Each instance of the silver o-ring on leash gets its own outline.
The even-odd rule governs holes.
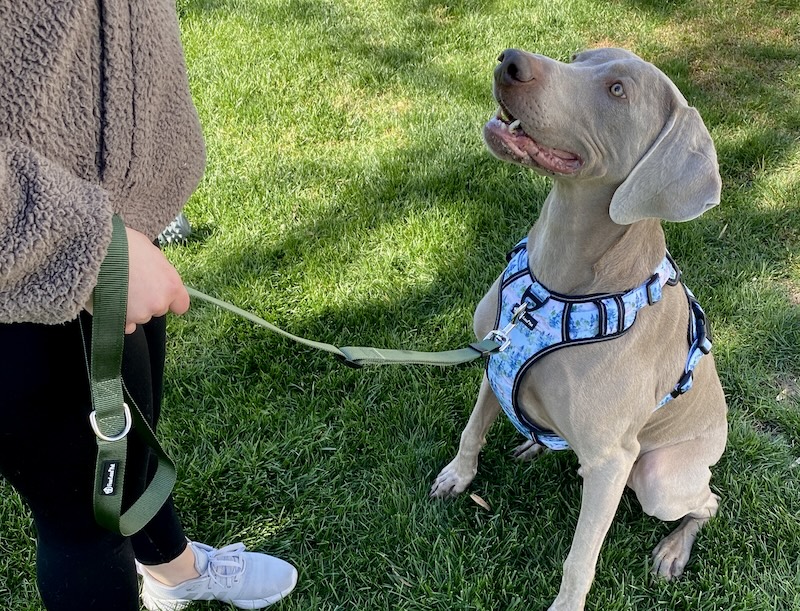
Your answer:
[[[123,406],[125,421],[125,425],[122,431],[118,435],[112,436],[105,436],[99,429],[96,419],[96,410],[93,410],[89,415],[90,424],[96,436],[100,439],[107,442],[115,442],[120,440],[127,436],[131,428],[132,422],[131,412],[127,403],[123,402]]]

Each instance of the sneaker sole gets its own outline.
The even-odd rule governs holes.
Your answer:
[[[157,599],[153,598],[148,592],[144,591],[141,594],[142,603],[148,611],[180,611],[188,607],[191,601],[187,600],[179,600]]]

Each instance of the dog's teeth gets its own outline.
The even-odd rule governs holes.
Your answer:
[[[520,127],[521,122],[518,118],[508,125],[508,130],[513,133],[514,132]]]

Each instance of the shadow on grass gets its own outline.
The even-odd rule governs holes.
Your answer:
[[[236,3],[233,16],[249,24],[260,24],[271,31],[296,31],[305,34],[304,44],[314,51],[309,53],[308,61],[318,61],[321,55],[341,65],[341,72],[357,70],[358,76],[353,84],[371,93],[382,93],[394,83],[400,83],[412,90],[423,84],[426,89],[441,91],[443,100],[455,95],[460,99],[483,100],[489,90],[485,77],[467,69],[455,74],[436,65],[436,54],[441,53],[438,44],[459,27],[460,19],[469,14],[488,12],[493,3],[480,0],[442,3],[425,0],[407,0],[394,6],[399,26],[390,39],[379,38],[360,14],[350,14],[356,10],[342,3],[305,0],[291,0],[280,4]],[[203,18],[229,19],[225,0],[183,0],[182,17],[197,15]],[[487,49],[486,59],[489,65],[502,49]]]
[[[267,10],[259,7],[258,2],[234,3],[229,0],[177,0],[178,10],[182,16],[192,13],[211,12],[230,7],[233,3],[237,13],[243,13],[250,17],[275,19],[276,14],[288,20],[299,21],[317,21],[326,19],[337,13],[338,5],[334,2],[322,0],[288,0],[280,3],[280,6],[270,5]],[[496,0],[457,0],[446,2],[439,0],[401,0],[393,4],[399,13],[415,12],[422,13],[433,13],[443,16],[452,15],[463,16],[464,14],[490,12]]]
[[[800,253],[797,234],[785,228],[798,225],[798,209],[758,205],[759,190],[771,176],[784,171],[780,164],[797,151],[800,112],[796,94],[787,84],[800,60],[800,48],[786,42],[788,33],[779,28],[786,16],[786,3],[757,3],[756,25],[747,39],[735,27],[740,16],[727,17],[712,3],[705,7],[686,1],[629,0],[630,5],[661,17],[666,41],[651,60],[669,74],[715,133],[724,185],[722,206],[690,224],[666,227],[672,252],[688,272],[696,270],[704,276],[687,274],[687,281],[706,302],[713,321],[715,312],[736,321],[738,315],[713,302],[716,290],[739,294],[742,283],[765,272],[777,273]],[[269,246],[255,245],[218,259],[213,275],[235,287],[259,285],[259,269],[277,268],[292,277],[303,273],[303,260],[312,255],[337,260],[340,242],[357,240],[359,235],[401,222],[405,215],[428,208],[462,206],[470,237],[463,241],[471,246],[454,246],[434,271],[434,282],[382,296],[374,302],[347,303],[347,307],[330,306],[299,322],[293,332],[315,334],[328,341],[371,343],[369,325],[377,325],[386,339],[385,326],[395,325],[402,330],[435,327],[438,316],[455,302],[462,316],[475,304],[502,267],[502,254],[532,222],[546,189],[540,181],[522,187],[514,170],[494,168],[498,163],[477,147],[471,154],[452,153],[446,148],[398,148],[366,181],[349,183],[336,202],[312,220],[294,226]],[[294,0],[275,6],[236,4],[237,15],[254,22],[265,20],[280,27],[301,23],[312,24],[322,33],[333,27],[338,35],[322,37],[320,44],[328,47],[328,54],[359,66],[356,83],[370,92],[379,92],[395,81],[407,86],[423,82],[444,99],[481,100],[489,97],[488,75],[467,75],[436,65],[429,53],[436,46],[427,40],[449,25],[448,17],[483,11],[488,5],[476,1],[445,4],[423,0],[400,2],[396,11],[411,14],[401,25],[405,34],[392,43],[375,39],[358,20],[348,18],[347,8],[335,3]],[[765,322],[756,339],[728,358],[755,360],[766,370],[790,371],[798,351],[779,349],[782,336],[797,337],[796,318],[788,308],[782,322]],[[183,11],[222,11],[227,3],[210,0],[185,0],[179,5]],[[769,321],[767,305],[752,304],[748,313]],[[437,160],[426,168],[418,160],[430,158]],[[797,193],[797,186],[781,187],[785,193]],[[339,176],[347,176],[347,167],[334,169]],[[302,176],[309,169],[297,167],[295,174]],[[735,333],[747,335],[746,325]],[[425,341],[437,346],[440,338]]]

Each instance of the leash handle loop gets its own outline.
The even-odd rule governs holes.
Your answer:
[[[326,343],[309,340],[292,334],[287,332],[259,317],[234,305],[211,296],[186,285],[186,289],[190,296],[205,301],[236,314],[252,322],[284,337],[307,346],[333,354],[342,361],[348,363],[348,357],[337,347]]]
[[[170,495],[176,479],[174,465],[161,446],[135,403],[125,391],[121,373],[127,300],[128,274],[128,253],[125,227],[121,218],[115,214],[112,220],[112,239],[106,256],[101,265],[93,295],[92,333],[89,372],[93,410],[88,418],[96,436],[97,448],[93,502],[95,518],[100,525],[127,537],[142,529],[161,507]],[[141,494],[126,511],[121,511],[126,468],[128,434],[133,427],[143,442],[151,448],[157,460],[157,467],[154,477]]]

